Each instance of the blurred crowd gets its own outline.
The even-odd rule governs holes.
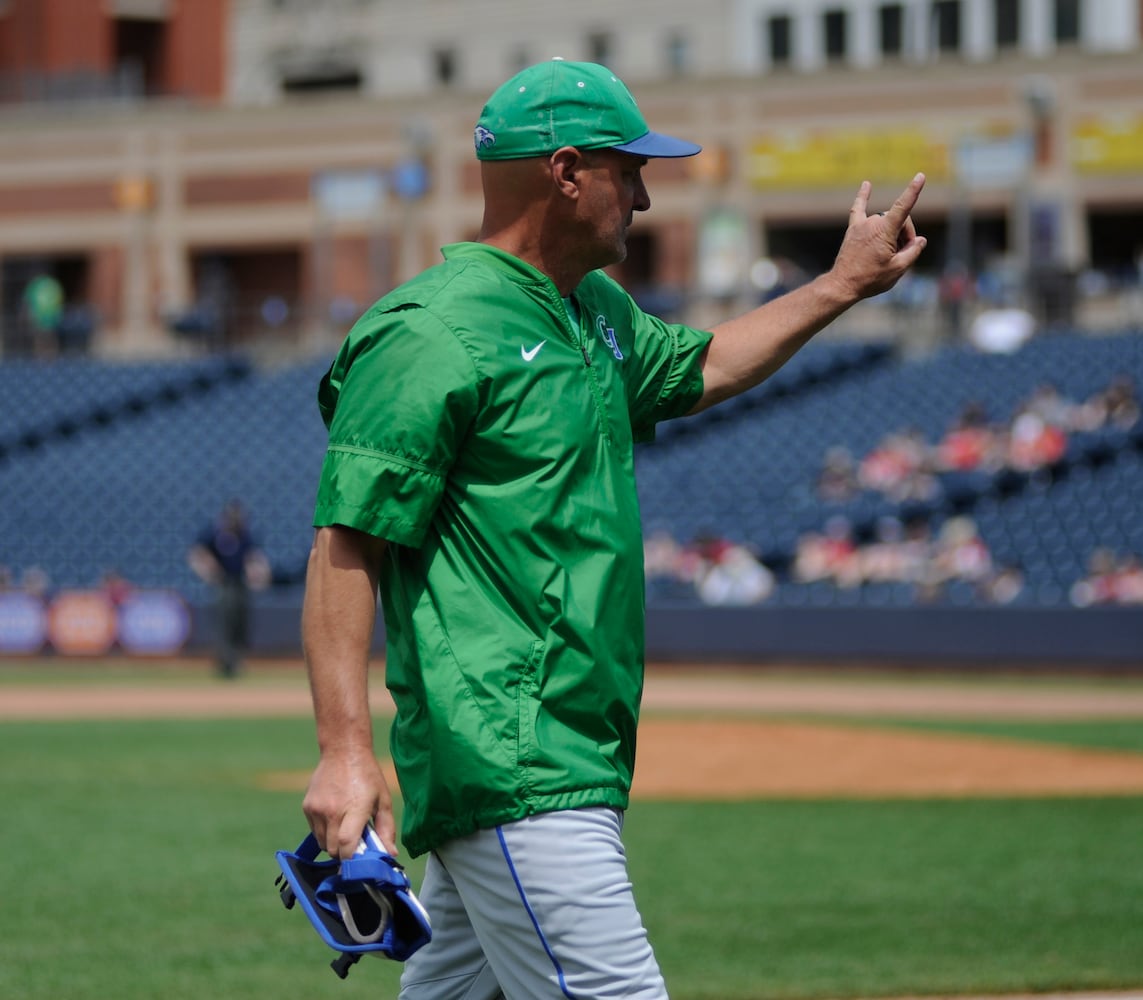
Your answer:
[[[859,543],[848,519],[834,515],[820,532],[808,532],[799,537],[791,574],[793,581],[804,583],[826,580],[846,589],[872,583],[900,583],[912,585],[918,602],[929,603],[942,599],[951,583],[965,583],[979,602],[991,604],[1011,604],[1023,591],[1025,583],[1021,567],[997,563],[970,516],[951,517],[935,530],[927,519],[917,518],[904,522],[894,517],[879,518],[873,539]]]
[[[772,595],[776,582],[773,572],[747,547],[714,535],[704,535],[687,544],[680,543],[666,530],[657,530],[648,535],[644,543],[645,569],[649,598],[690,600],[696,597],[707,605],[747,605],[761,603]]]
[[[1103,430],[1129,430],[1139,422],[1142,409],[1134,380],[1121,373],[1088,399],[1069,400],[1050,382],[1042,383],[1003,420],[992,419],[984,402],[970,401],[937,441],[928,441],[915,427],[892,431],[865,455],[856,456],[843,447],[828,448],[816,484],[818,499],[830,504],[843,504],[869,491],[909,508],[909,501],[932,501],[959,474],[1035,473],[1063,461],[1072,435]],[[996,559],[970,516],[960,515],[935,523],[927,515],[879,518],[871,534],[867,526],[859,534],[851,520],[839,512],[799,538],[788,566],[777,567],[795,583],[829,582],[844,590],[879,583],[908,584],[919,603],[947,600],[953,587],[979,604],[1006,605],[1018,600],[1027,587],[1022,567]],[[709,605],[748,605],[768,600],[778,583],[775,573],[749,547],[711,534],[684,543],[659,530],[645,539],[645,559],[649,597],[697,598]],[[1088,574],[1070,589],[1074,606],[1143,603],[1143,563],[1137,555],[1101,549],[1092,554]]]
[[[827,449],[817,483],[817,494],[822,501],[843,503],[866,491],[876,492],[896,502],[932,500],[939,493],[939,476],[944,473],[998,473],[1006,469],[1025,474],[1051,467],[1063,459],[1071,434],[1109,429],[1128,430],[1139,421],[1141,410],[1136,384],[1129,376],[1117,375],[1108,385],[1085,401],[1069,401],[1052,383],[1042,383],[1005,421],[992,420],[983,401],[969,401],[939,440],[930,443],[916,427],[892,430],[868,453],[858,457],[842,446]]]
[[[1109,548],[1102,547],[1095,550],[1090,557],[1085,576],[1074,584],[1069,594],[1072,605],[1079,607],[1087,607],[1105,605],[1143,605],[1143,560],[1135,553],[1120,554]]]
[[[1025,591],[1026,581],[1022,566],[996,560],[971,516],[954,516],[934,528],[928,519],[880,518],[872,539],[860,541],[849,520],[836,514],[818,531],[808,531],[799,538],[789,570],[789,580],[800,585],[825,581],[845,591],[871,584],[906,584],[919,605],[947,600],[953,587],[977,604],[1000,606],[1015,603]],[[651,600],[698,600],[709,606],[741,606],[763,603],[772,596],[778,581],[776,574],[747,546],[709,534],[683,544],[662,529],[646,536],[644,550],[648,595]],[[1075,607],[1143,604],[1143,560],[1136,553],[1118,553],[1102,547],[1091,554],[1087,573],[1070,588],[1069,599]]]
[[[48,603],[56,594],[58,590],[47,571],[37,565],[28,566],[17,572],[7,565],[0,565],[0,593],[22,593]],[[115,568],[107,568],[94,586],[86,589],[100,593],[114,606],[122,604],[135,590],[134,585]]]
[[[826,581],[847,589],[871,583],[901,583],[913,586],[917,601],[925,603],[942,599],[947,586],[957,580],[969,584],[976,599],[989,604],[1008,604],[1017,599],[1025,584],[1019,567],[996,564],[970,517],[951,518],[935,534],[927,521],[919,519],[905,523],[891,517],[879,520],[875,537],[866,543],[858,543],[849,520],[836,515],[819,531],[807,532],[800,537],[789,570],[790,581],[803,584]],[[749,547],[709,534],[684,545],[664,531],[656,531],[645,539],[645,564],[649,598],[698,599],[706,605],[747,605],[765,602],[774,592],[777,576]]]

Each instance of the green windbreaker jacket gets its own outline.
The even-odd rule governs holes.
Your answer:
[[[413,857],[455,837],[548,810],[603,805],[625,809],[632,775],[643,674],[644,600],[642,536],[633,465],[633,441],[652,436],[655,422],[687,412],[702,394],[700,356],[711,334],[650,318],[603,272],[589,274],[574,293],[577,325],[550,279],[513,256],[476,243],[444,247],[445,262],[383,297],[355,324],[319,389],[319,405],[330,434],[316,503],[315,526],[343,524],[389,540],[379,585],[387,636],[386,681],[398,708],[389,741],[405,803],[401,837]]]

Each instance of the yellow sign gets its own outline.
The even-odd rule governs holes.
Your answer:
[[[921,128],[896,129],[799,131],[769,134],[756,139],[747,151],[746,177],[757,188],[800,188],[849,187],[862,180],[874,182],[907,182],[918,171],[924,172],[929,180],[947,180],[950,174],[950,150],[947,140]]]
[[[120,209],[130,212],[144,211],[151,207],[153,200],[153,191],[150,179],[146,177],[134,175],[124,175],[115,182],[115,198]]]
[[[1071,155],[1073,164],[1077,172],[1090,174],[1133,173],[1143,172],[1143,115],[1125,113],[1118,115],[1105,115],[1080,119],[1073,128],[1071,138]]]

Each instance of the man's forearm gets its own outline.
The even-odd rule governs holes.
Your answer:
[[[715,326],[703,368],[707,390],[692,412],[697,412],[733,396],[766,379],[781,367],[817,333],[855,304],[857,299],[829,274],[825,274],[781,297],[773,300],[739,317]]]
[[[318,743],[322,752],[339,747],[372,748],[372,724],[368,694],[368,668],[376,614],[377,572],[381,542],[365,539],[347,529],[330,528],[317,531],[309,560],[302,616],[302,639],[313,701]]]

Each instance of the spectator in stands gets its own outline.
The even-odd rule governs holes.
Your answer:
[[[1067,430],[1075,425],[1076,405],[1062,394],[1056,384],[1050,381],[1044,381],[1037,386],[1022,406],[1019,412],[1029,412],[1038,416],[1046,423]]]
[[[989,421],[985,407],[978,401],[974,400],[967,403],[956,420],[935,448],[935,464],[940,471],[957,472],[994,471],[1003,464],[1003,441]]]
[[[1143,604],[1143,562],[1137,554],[1130,553],[1121,557],[1108,547],[1099,547],[1091,554],[1086,575],[1074,584],[1069,595],[1073,606],[1086,607],[1100,605],[1134,605]]]
[[[1140,420],[1141,408],[1134,379],[1126,374],[1118,374],[1109,382],[1108,386],[1086,401],[1082,408],[1084,429],[1095,429],[1107,427],[1117,430],[1129,430]]]
[[[917,582],[922,576],[927,555],[927,540],[920,545],[916,544],[916,531],[911,538],[900,518],[890,516],[879,518],[876,526],[874,540],[858,549],[861,581],[870,583],[885,582]]]
[[[1067,434],[1063,427],[1046,419],[1032,405],[1022,407],[1012,422],[1008,437],[1007,464],[1016,471],[1029,472],[1055,465],[1063,459],[1067,448]]]
[[[1115,592],[1116,596],[1116,603],[1121,604],[1139,605],[1143,604],[1143,560],[1136,554],[1132,553],[1124,556],[1119,565],[1118,569]]]
[[[858,482],[863,488],[876,491],[895,501],[932,499],[937,491],[929,447],[920,431],[914,427],[888,433],[877,446],[863,458],[858,467]]]
[[[23,304],[28,325],[31,333],[33,353],[40,356],[54,356],[57,349],[57,328],[64,309],[64,292],[61,284],[53,275],[44,272],[36,275],[26,285],[23,295]]]
[[[967,267],[962,262],[956,262],[949,265],[939,280],[938,289],[938,297],[945,321],[945,332],[949,338],[958,338],[962,335],[964,310],[972,295],[973,289],[972,277]]]
[[[858,469],[858,479],[862,488],[885,494],[890,494],[906,481],[910,472],[911,458],[908,452],[900,446],[900,435],[894,431],[885,436],[878,444],[861,459]]]
[[[648,581],[656,579],[672,577],[676,574],[681,548],[677,540],[666,529],[659,529],[647,535],[644,541],[644,571]]]
[[[250,592],[267,587],[272,579],[269,562],[251,532],[244,506],[236,499],[226,504],[218,517],[204,529],[188,552],[188,563],[196,574],[216,590],[215,613],[217,670],[220,676],[232,680],[240,671],[242,658],[248,646]]]
[[[903,545],[907,564],[914,568],[913,579],[921,579],[928,573],[934,545],[932,526],[928,517],[922,516],[915,516],[905,520],[905,539]]]
[[[1107,410],[1107,422],[1115,428],[1126,430],[1135,426],[1143,412],[1138,395],[1135,380],[1130,376],[1122,373],[1113,379],[1105,395],[1105,402]]]
[[[941,584],[956,580],[966,581],[975,584],[982,584],[992,574],[992,557],[986,544],[980,536],[975,521],[966,515],[948,519],[942,526],[937,537],[932,560],[932,579]]]
[[[748,605],[762,602],[772,594],[774,587],[774,575],[744,546],[729,542],[707,548],[707,556],[697,582],[698,595],[707,605]]]
[[[667,530],[659,529],[650,533],[644,540],[644,568],[648,597],[667,598],[693,598],[695,594],[694,586],[702,560],[695,549],[681,545]]]
[[[859,491],[857,475],[857,464],[850,450],[843,446],[834,446],[827,450],[823,460],[823,464],[817,480],[817,492],[819,499],[827,503],[844,503],[856,496]]]
[[[860,560],[851,522],[845,517],[839,515],[829,518],[822,532],[811,531],[804,533],[798,539],[791,573],[797,582],[807,583],[822,580],[831,580],[843,586],[855,586],[860,583]]]
[[[1017,600],[1024,590],[1026,582],[1023,567],[1017,563],[1007,563],[999,566],[978,585],[977,592],[979,599],[984,603],[994,605],[1008,605]]]
[[[1099,547],[1093,551],[1089,557],[1085,575],[1072,586],[1069,596],[1072,604],[1077,607],[1112,604],[1116,602],[1116,581],[1117,563],[1114,551],[1107,547]]]

